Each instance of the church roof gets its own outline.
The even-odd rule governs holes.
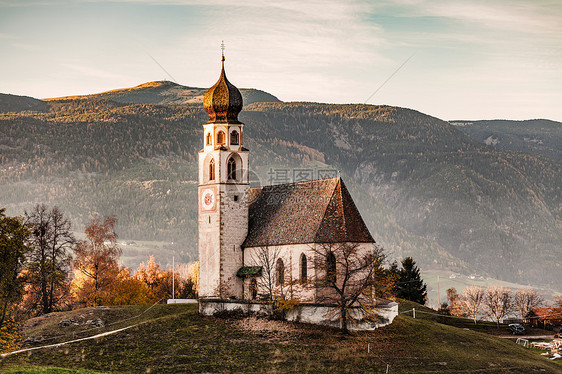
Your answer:
[[[250,247],[292,244],[342,242],[371,243],[375,242],[368,230],[343,181],[339,178],[333,178],[294,183],[251,188],[249,196],[249,221],[248,234],[243,246]]]
[[[243,101],[241,93],[233,84],[229,82],[226,76],[224,66],[224,55],[222,58],[222,67],[219,79],[204,95],[203,104],[204,108],[210,117],[208,122],[221,123],[240,123],[237,117],[243,107]]]

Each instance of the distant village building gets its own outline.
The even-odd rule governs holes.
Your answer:
[[[244,300],[248,302],[259,299],[264,290],[260,289],[258,279],[263,276],[263,264],[258,261],[258,252],[265,248],[275,250],[275,284],[280,286],[288,281],[292,281],[291,293],[297,292],[301,301],[313,303],[317,302],[319,290],[312,287],[303,287],[316,271],[326,271],[314,267],[313,246],[326,242],[349,243],[358,246],[363,250],[373,250],[375,242],[369,232],[344,183],[340,177],[287,184],[249,188],[249,150],[244,147],[244,124],[237,119],[243,105],[242,96],[238,89],[228,81],[225,72],[223,55],[220,79],[205,93],[203,105],[210,118],[203,126],[203,148],[199,153],[199,188],[199,294],[200,300]]]
[[[557,327],[562,326],[562,308],[546,307],[548,308],[536,308],[532,309],[530,321],[533,326],[548,328],[553,328]]]

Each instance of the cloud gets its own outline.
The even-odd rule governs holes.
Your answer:
[[[60,66],[73,71],[89,77],[92,77],[108,79],[119,79],[124,77],[120,74],[118,74],[102,70],[98,68],[94,67],[88,66],[82,63],[61,63]]]

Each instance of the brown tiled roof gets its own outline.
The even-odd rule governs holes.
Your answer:
[[[536,308],[532,309],[540,320],[548,320],[552,322],[558,323],[562,323],[562,308]]]
[[[249,204],[249,223],[248,234],[243,246],[248,247],[311,243],[342,242],[358,242],[375,243],[342,180],[338,178],[334,178],[295,183],[260,187],[250,189]]]

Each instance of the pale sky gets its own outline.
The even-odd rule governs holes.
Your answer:
[[[137,85],[148,81],[168,79],[187,86],[210,87],[217,81],[220,67],[220,43],[225,40],[227,76],[238,88],[256,88],[269,92],[284,101],[310,101],[332,103],[363,103],[378,89],[368,103],[407,107],[444,119],[521,119],[544,118],[562,121],[562,0],[449,0],[314,0],[310,1],[224,0],[126,0],[104,1],[70,0],[0,0],[0,92],[42,98],[94,93]]]

